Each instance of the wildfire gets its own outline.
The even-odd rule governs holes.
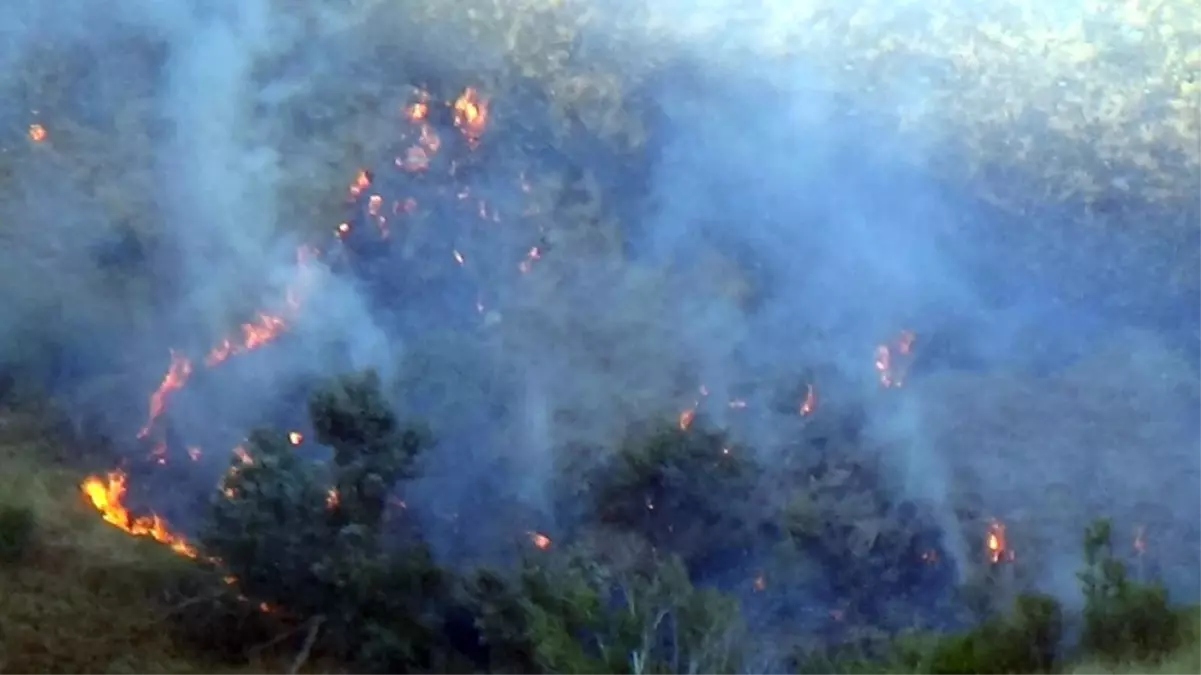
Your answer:
[[[816,406],[817,402],[814,385],[810,384],[806,384],[806,393],[799,407],[798,413],[802,416],[808,416],[813,412]]]
[[[541,255],[540,249],[537,247],[531,247],[528,251],[524,259],[519,264],[519,271],[524,274],[529,272],[532,268],[534,262],[540,259]]]
[[[358,198],[363,191],[371,185],[372,181],[371,173],[365,169],[359,169],[349,188],[349,196],[352,201]]]
[[[679,430],[683,431],[687,430],[691,425],[695,418],[696,414],[696,410],[693,406],[684,410],[679,414],[678,421]]]
[[[408,119],[414,122],[424,121],[428,117],[429,107],[427,101],[419,101],[408,105],[405,109],[405,114]]]
[[[1135,529],[1135,533],[1133,541],[1133,547],[1137,556],[1142,557],[1146,549],[1146,527],[1142,525],[1138,525]]]
[[[225,339],[217,346],[210,350],[205,360],[206,365],[211,366],[220,363],[232,355],[255,349],[278,337],[287,325],[281,317],[260,313],[255,321],[242,324],[241,328],[242,338],[240,342],[235,342],[230,339]]]
[[[104,521],[134,536],[148,537],[168,546],[177,553],[193,558],[197,557],[197,550],[182,537],[171,532],[165,521],[155,514],[133,518],[123,503],[126,487],[127,474],[119,470],[110,471],[105,477],[91,476],[82,481],[81,490],[90,502],[101,514]]]
[[[878,345],[875,351],[875,367],[878,372],[880,385],[885,388],[898,387],[903,386],[905,374],[912,359],[912,347],[916,336],[914,332],[909,330],[902,330],[892,342]]]
[[[994,519],[989,524],[986,537],[986,552],[990,561],[995,564],[1005,560],[1013,560],[1015,556],[1014,552],[1008,547],[1006,536],[1006,529],[1004,524],[999,521]]]
[[[44,141],[47,137],[47,132],[43,125],[36,123],[31,123],[28,128],[28,136],[33,142],[38,143]]]
[[[187,381],[191,373],[192,368],[191,361],[171,350],[171,361],[167,372],[156,391],[151,394],[149,402],[149,414],[147,422],[139,432],[137,437],[144,438],[149,434],[152,425],[165,409],[166,399],[170,392],[180,389]]]
[[[485,127],[488,115],[487,103],[474,88],[468,87],[453,104],[455,126],[461,130],[469,143],[473,145],[477,142]]]
[[[231,357],[257,349],[273,341],[289,328],[301,303],[295,288],[287,289],[287,306],[275,314],[262,311],[205,352],[193,352],[190,357],[171,349],[170,363],[160,383],[150,396],[148,418],[138,433],[139,439],[154,433],[153,461],[165,464],[169,448],[158,422],[166,410],[172,392],[185,387],[195,367],[215,367]],[[475,150],[489,122],[489,102],[477,88],[468,87],[454,100],[441,99],[435,109],[429,93],[420,90],[412,102],[403,107],[404,144],[398,146],[394,166],[409,172],[427,171],[445,140],[456,141],[455,131],[445,130],[442,137],[429,120],[433,111],[443,124],[447,109],[457,132],[465,139],[467,147]],[[80,485],[81,491],[106,522],[131,535],[151,538],[192,559],[198,556],[197,550],[182,536],[170,530],[167,523],[156,514],[133,517],[123,503],[128,476],[120,469],[101,475],[88,476]],[[382,236],[388,237],[387,219],[415,212],[419,203],[412,196],[393,200],[387,194],[375,194],[375,175],[365,168],[357,169],[344,194],[346,201],[362,209],[359,215],[374,218]],[[496,205],[462,189],[458,193],[466,208],[476,210],[481,219],[499,221],[501,217]],[[233,448],[235,458],[219,488],[228,496],[234,496],[227,479],[255,461],[243,446]],[[526,274],[544,253],[537,245],[527,249],[517,268]],[[530,530],[528,536],[534,547],[545,551],[553,544],[549,536]],[[304,247],[298,253],[298,263],[305,272],[305,263],[322,255],[319,249]],[[336,225],[334,232],[341,239],[350,234],[353,227],[363,227],[356,218]],[[687,429],[695,417],[699,401],[680,416],[680,429]],[[46,128],[32,123],[27,132],[33,142],[47,139]],[[327,508],[338,507],[340,496],[336,488],[330,488],[324,497]],[[287,433],[288,442],[295,447],[305,442],[304,434],[295,430]],[[186,447],[187,456],[193,461],[200,461],[200,447]],[[458,265],[465,265],[465,256],[457,249],[451,253]],[[533,190],[523,173],[520,186],[524,193]],[[731,400],[730,408],[745,408],[745,401]],[[389,504],[405,509],[405,503],[391,500]],[[450,162],[450,172],[453,177],[458,165]],[[652,511],[656,506],[648,498],[646,508]],[[231,576],[226,583],[234,584],[237,580]],[[701,396],[709,394],[702,385]]]

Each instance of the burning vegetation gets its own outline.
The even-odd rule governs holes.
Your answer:
[[[1017,601],[1015,612],[924,655],[942,664],[1016,672],[1059,668],[1060,607],[1033,593],[1025,564],[1039,559],[1020,518],[997,504],[968,517],[898,489],[889,464],[911,449],[867,435],[868,418],[921,388],[932,338],[925,324],[894,325],[884,335],[854,336],[854,362],[822,370],[791,362],[769,377],[748,366],[713,366],[708,354],[661,354],[622,366],[609,323],[618,312],[592,296],[572,295],[588,266],[654,267],[623,250],[633,238],[611,232],[625,215],[610,204],[633,190],[599,166],[582,170],[579,147],[599,147],[630,183],[642,181],[652,114],[640,119],[634,94],[584,69],[539,84],[538,64],[511,69],[523,90],[504,91],[501,75],[444,74],[421,86],[389,87],[374,111],[388,111],[369,139],[345,144],[354,156],[334,186],[339,217],[313,221],[292,268],[292,284],[219,339],[190,348],[164,346],[165,368],[129,431],[115,441],[123,461],[78,483],[83,502],[113,530],[159,543],[179,555],[181,564],[216,572],[244,627],[269,627],[271,634],[238,654],[281,643],[294,648],[293,673],[315,660],[368,672],[731,672],[748,666],[770,630],[814,638],[785,648],[770,669],[803,668],[849,644],[883,658],[892,653],[891,637],[916,625],[961,630],[973,617],[975,592]],[[497,367],[454,353],[453,374],[421,388],[456,400],[456,419],[433,432],[397,411],[433,409],[370,369],[304,381],[308,422],[269,424],[223,446],[188,437],[180,418],[184,391],[206,395],[243,386],[236,366],[309,339],[304,326],[322,318],[318,283],[360,292],[383,335],[417,354],[431,340],[444,352],[522,353]],[[1108,534],[1089,530],[1085,580],[1091,645],[1119,635],[1156,633],[1126,617],[1135,600],[1118,571],[1129,558],[1142,581],[1151,558],[1144,525],[1138,525],[1128,550],[1111,550]],[[597,371],[661,367],[671,384],[645,392],[599,386],[619,400],[618,430],[599,442],[595,420],[554,400],[571,387],[536,388],[560,366],[590,359]],[[72,126],[46,116],[44,124],[18,122],[13,136],[43,155],[71,145]],[[578,92],[579,101],[552,105],[554,122],[538,119],[522,103],[562,91]],[[203,512],[183,530],[155,511],[160,504],[203,503]],[[1170,628],[1166,602],[1149,590],[1136,603],[1161,629]],[[553,302],[594,305],[569,322],[546,321]],[[541,474],[546,503],[510,495]],[[559,346],[578,332],[587,358]],[[529,349],[519,338],[537,329],[551,335]],[[1020,630],[1037,633],[1038,649],[1014,642]],[[473,556],[500,564],[464,573]],[[500,459],[474,449],[479,445],[504,446]],[[218,479],[206,478],[210,462],[224,463]],[[982,657],[972,646],[1005,643]],[[531,22],[548,19],[550,9],[531,10]],[[492,548],[471,540],[505,539]]]

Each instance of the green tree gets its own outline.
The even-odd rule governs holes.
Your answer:
[[[440,647],[440,602],[449,596],[450,583],[419,543],[403,549],[388,548],[380,537],[387,495],[397,482],[412,475],[413,461],[431,443],[423,429],[401,426],[381,391],[378,375],[371,371],[338,378],[311,396],[310,414],[318,441],[333,449],[332,464],[325,466],[300,458],[282,432],[260,430],[251,433],[242,458],[235,458],[220,493],[213,500],[210,519],[201,540],[207,552],[217,557],[247,595],[298,619],[308,635],[298,660],[307,655],[321,633],[320,646],[364,670],[430,667],[446,662],[446,651]]]
[[[715,557],[745,550],[753,544],[760,525],[767,520],[755,511],[755,496],[760,470],[747,449],[734,445],[724,432],[707,427],[704,419],[697,419],[687,428],[659,426],[642,433],[633,433],[610,460],[593,473],[589,483],[591,512],[588,518],[593,524],[633,533],[663,551],[677,554],[693,574]]]
[[[1144,584],[1130,580],[1124,563],[1115,556],[1110,520],[1100,519],[1089,525],[1084,534],[1084,569],[1078,574],[1085,601],[1081,650],[1108,660],[1158,658],[1179,647],[1186,633],[1182,616],[1169,605],[1166,589],[1158,584]]]
[[[606,533],[563,553],[543,555],[526,561],[518,575],[509,579],[493,572],[478,573],[467,587],[482,638],[489,651],[489,672],[563,672],[674,673],[733,672],[739,662],[739,648],[744,633],[737,602],[717,591],[693,587],[679,557],[657,558],[649,546],[632,536]]]
[[[832,592],[839,597],[849,621],[854,617],[869,618],[875,623],[909,623],[914,617],[904,609],[918,609],[920,613],[935,613],[942,608],[931,606],[931,599],[946,600],[950,590],[948,563],[937,548],[939,537],[930,514],[916,504],[894,498],[874,463],[852,457],[828,456],[805,476],[783,513],[783,527],[800,554],[819,563]],[[917,592],[916,602],[910,599]]]

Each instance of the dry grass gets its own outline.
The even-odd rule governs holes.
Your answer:
[[[148,541],[131,538],[104,524],[89,511],[76,486],[79,477],[64,468],[47,468],[48,448],[26,439],[30,429],[22,420],[7,416],[0,418],[0,506],[29,508],[35,516],[36,528],[31,546],[19,560],[4,564],[0,579],[0,672],[265,672],[270,666],[247,663],[243,669],[219,663],[174,638],[167,625],[180,599],[170,599],[164,589],[176,588],[193,570],[191,563]]]

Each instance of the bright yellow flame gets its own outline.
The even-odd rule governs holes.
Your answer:
[[[110,472],[105,476],[90,476],[81,483],[81,490],[95,509],[101,513],[104,521],[132,535],[151,538],[170,547],[175,552],[193,558],[197,556],[197,550],[182,537],[169,531],[166,523],[158,516],[154,514],[133,518],[122,503],[126,489],[126,475],[120,470]]]

